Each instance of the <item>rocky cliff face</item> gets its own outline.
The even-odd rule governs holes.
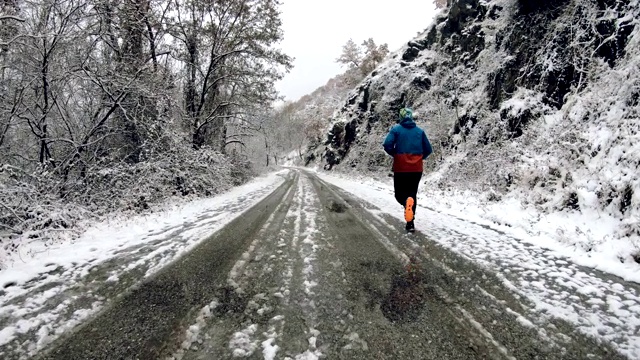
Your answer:
[[[391,165],[380,145],[385,134],[394,123],[400,107],[411,106],[416,111],[419,125],[425,128],[437,150],[429,160],[430,185],[488,192],[497,200],[504,194],[517,192],[525,202],[546,211],[590,209],[603,209],[620,218],[631,218],[623,232],[627,236],[640,236],[638,221],[640,197],[640,185],[638,181],[640,113],[640,6],[638,0],[453,0],[428,29],[393,55],[350,93],[344,105],[334,113],[325,143],[307,154],[309,162],[320,162],[325,169],[354,169],[384,173]]]

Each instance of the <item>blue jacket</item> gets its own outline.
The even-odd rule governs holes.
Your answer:
[[[416,125],[414,121],[410,119],[403,119],[400,123],[392,127],[383,144],[384,150],[390,155],[394,157],[393,172],[423,172],[423,164],[422,160],[427,158],[433,151],[432,147],[424,131]]]

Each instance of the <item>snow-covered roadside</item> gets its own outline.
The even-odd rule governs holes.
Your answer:
[[[10,266],[0,272],[0,322],[5,326],[0,332],[0,355],[4,352],[3,347],[13,341],[17,336],[36,333],[35,338],[19,345],[32,353],[43,347],[66,330],[76,325],[84,319],[102,308],[105,299],[95,294],[82,294],[95,300],[90,309],[77,309],[70,318],[66,312],[78,295],[65,300],[52,308],[51,300],[78,284],[100,264],[124,256],[130,257],[126,263],[116,263],[107,282],[117,283],[121,274],[137,268],[144,271],[144,276],[149,276],[173,260],[191,249],[211,234],[227,224],[267,196],[283,182],[288,169],[256,178],[248,183],[212,198],[203,199],[184,204],[171,206],[162,211],[149,215],[115,219],[93,225],[75,241],[47,246],[39,243],[32,243],[20,253],[10,256]]]
[[[542,248],[551,250],[579,265],[589,267],[621,277],[625,280],[640,283],[640,265],[628,258],[623,264],[621,258],[622,254],[628,254],[636,248],[630,239],[622,239],[614,237],[619,221],[598,213],[561,212],[544,215],[533,208],[524,208],[517,199],[505,198],[498,202],[487,201],[486,194],[479,194],[468,192],[443,192],[429,187],[429,177],[421,182],[419,191],[416,227],[420,226],[420,207],[427,207],[441,213],[453,216],[497,230],[531,244]],[[383,210],[399,218],[404,215],[393,197],[393,180],[389,176],[374,180],[370,177],[320,171],[316,170],[319,176],[325,180],[343,188],[371,202]]]
[[[467,191],[461,192],[449,191],[445,192],[434,189],[427,189],[425,184],[422,195],[429,206],[441,212],[479,223],[515,236],[538,246],[557,251],[577,264],[590,267],[616,275],[628,281],[640,282],[640,266],[633,257],[634,254],[640,255],[640,248],[635,240],[629,237],[620,238],[617,234],[624,223],[610,215],[589,208],[578,211],[565,210],[552,213],[544,213],[536,210],[532,205],[526,206],[513,195],[508,195],[497,201],[487,200],[487,194],[480,194]]]

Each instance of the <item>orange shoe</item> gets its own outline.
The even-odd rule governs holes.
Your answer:
[[[406,222],[414,221],[413,220],[414,216],[413,209],[414,203],[415,203],[413,198],[409,197],[406,202],[405,209],[405,218]]]

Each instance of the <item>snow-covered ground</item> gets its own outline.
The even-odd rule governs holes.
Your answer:
[[[74,242],[39,248],[34,244],[29,258],[16,256],[11,267],[0,272],[0,357],[19,354],[30,356],[48,345],[56,338],[102,309],[113,295],[156,272],[263,199],[282,183],[288,169],[258,179],[219,196],[174,207],[160,213],[94,225]],[[544,233],[531,235],[531,222],[520,220],[531,216],[516,207],[486,211],[511,220],[510,226],[497,223],[483,212],[481,202],[459,196],[437,199],[423,189],[418,198],[417,229],[435,242],[496,273],[505,286],[527,301],[529,313],[522,321],[534,327],[544,337],[554,319],[561,319],[575,325],[580,332],[611,342],[621,352],[632,358],[640,358],[640,287],[592,269],[596,268],[640,282],[639,268],[627,268],[609,258],[607,253],[587,252],[580,248],[571,248]],[[308,180],[303,178],[290,191],[292,203],[284,202],[279,207],[288,206],[287,211],[275,211],[247,251],[236,263],[229,275],[228,284],[239,293],[270,283],[269,288],[254,297],[251,307],[262,318],[263,312],[280,309],[275,305],[281,299],[285,305],[296,288],[296,301],[303,309],[309,344],[307,359],[319,354],[315,342],[317,335],[315,304],[334,301],[321,295],[330,291],[320,291],[319,273],[326,277],[331,268],[320,269],[317,264],[318,244],[326,244],[328,222],[317,220],[321,205]],[[401,208],[394,200],[391,178],[375,179],[317,172],[321,178],[378,207],[367,210],[383,224],[387,213],[401,220],[403,214]],[[267,327],[258,331],[254,323],[243,324],[223,346],[235,352],[262,352],[266,358],[273,358],[280,348],[289,345],[282,342],[282,317],[275,311]],[[212,299],[188,329],[176,357],[180,358],[202,340],[212,336],[205,327],[218,305],[218,299]],[[293,265],[298,267],[297,285],[293,287],[291,277]],[[259,260],[266,257],[275,264],[267,266]],[[570,219],[554,220],[568,226]]]
[[[516,206],[508,208],[484,208],[480,201],[473,198],[465,198],[465,194],[444,198],[436,198],[426,192],[422,184],[418,197],[418,209],[416,213],[416,228],[438,243],[489,269],[495,271],[507,286],[533,303],[532,311],[538,313],[541,319],[559,318],[576,325],[583,333],[610,341],[617,345],[621,352],[632,358],[640,358],[640,292],[638,287],[607,274],[613,274],[632,282],[640,282],[640,265],[623,264],[608,252],[586,252],[581,248],[571,247],[542,231],[532,235],[532,229],[556,226],[561,227],[580,227],[585,218],[541,218],[541,225],[530,221],[532,215]],[[373,179],[319,171],[318,175],[323,179],[379,207],[382,213],[387,213],[398,218],[403,218],[403,212],[393,195],[392,179]],[[508,221],[508,225],[495,222],[497,216]],[[596,274],[594,268],[605,272]]]
[[[212,198],[197,200],[186,204],[169,206],[162,212],[128,218],[122,217],[93,225],[78,238],[66,243],[47,245],[36,242],[21,247],[19,253],[5,254],[6,269],[0,271],[0,324],[4,325],[0,332],[0,359],[5,347],[18,351],[20,347],[29,352],[37,351],[66,331],[101,309],[107,300],[97,289],[85,289],[80,285],[87,276],[95,275],[97,269],[107,272],[105,282],[117,285],[127,273],[137,272],[135,282],[152,274],[192,248],[264,198],[283,182],[288,169],[260,177],[244,185]],[[82,302],[89,304],[81,306],[74,304],[84,297]]]
[[[435,189],[428,189],[428,179],[423,191],[424,203],[438,211],[480,223],[516,236],[535,245],[556,251],[575,263],[619,276],[625,280],[640,283],[640,265],[633,259],[632,254],[640,254],[640,249],[632,237],[619,237],[619,230],[623,225],[624,221],[592,208],[588,208],[577,211],[561,211],[550,213],[539,212],[533,205],[523,205],[522,200],[515,195],[506,195],[498,202],[487,201],[487,195],[469,191],[439,191]]]

